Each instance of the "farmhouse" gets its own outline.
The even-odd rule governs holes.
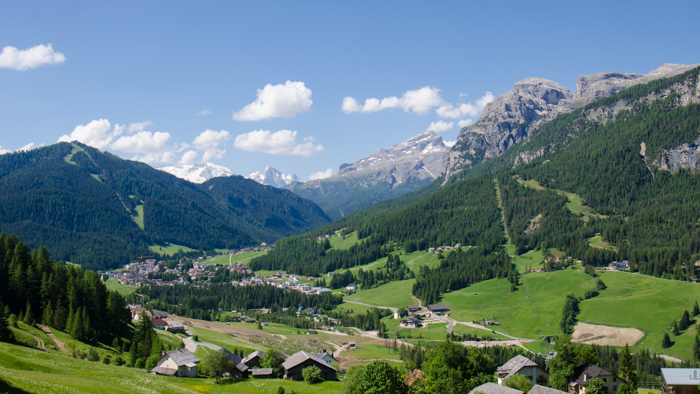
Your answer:
[[[333,354],[332,353],[328,353],[325,349],[321,349],[323,350],[315,355],[324,361],[329,364],[332,362],[338,362],[338,360],[334,358]]]
[[[700,393],[698,386],[700,383],[700,369],[696,368],[661,368],[661,377],[662,389],[665,394],[696,394]]]
[[[253,378],[258,379],[269,379],[274,378],[276,377],[274,373],[273,368],[257,368],[255,369],[251,369],[250,371]]]
[[[426,308],[431,312],[439,315],[444,313],[449,312],[449,308],[447,308],[447,306],[443,304],[439,304],[435,305],[430,305]]]
[[[536,363],[522,355],[517,355],[497,369],[498,383],[499,385],[503,385],[505,381],[516,374],[521,374],[528,378],[529,382],[533,386],[537,384],[546,384],[548,380],[548,373]]]
[[[178,320],[172,319],[166,319],[168,320],[162,319],[164,320],[166,324],[165,326],[165,330],[174,333],[185,333],[186,329],[185,325]]]
[[[165,329],[166,323],[164,320],[160,319],[152,319],[151,321],[151,325],[152,325],[154,329],[163,330]]]
[[[406,308],[408,312],[413,312],[420,311],[421,307],[417,305],[408,305]]]
[[[481,385],[473,389],[469,394],[481,393],[486,394],[523,394],[523,392],[519,390],[515,389],[489,382]]]
[[[198,368],[197,364],[200,362],[199,358],[189,351],[185,349],[178,349],[166,353],[159,359],[155,367],[149,372],[160,375],[184,377],[198,377]]]
[[[555,389],[552,388],[539,385],[535,385],[529,392],[528,390],[528,394],[567,394],[566,392]]]
[[[263,356],[264,356],[264,352],[257,350],[246,356],[241,362],[248,366],[248,368],[255,368],[260,367],[260,363]]]
[[[619,385],[625,383],[624,380],[616,376],[611,372],[589,363],[584,363],[574,367],[574,376],[577,378],[573,381],[569,382],[569,393],[574,394],[585,394],[585,387],[592,379],[597,378],[604,382],[604,390],[611,394],[617,393]]]
[[[284,370],[284,378],[292,380],[303,380],[302,370],[309,366],[315,366],[321,370],[323,379],[326,380],[333,381],[337,380],[336,373],[337,373],[336,369],[327,364],[325,361],[316,356],[304,351],[301,351],[291,356],[281,365]]]

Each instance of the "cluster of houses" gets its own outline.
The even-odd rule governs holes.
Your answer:
[[[324,380],[337,381],[337,370],[329,364],[337,361],[332,354],[323,350],[315,355],[302,350],[289,357],[283,356],[284,360],[281,366],[281,377],[290,380],[303,380],[302,370],[309,366],[314,366],[320,369]],[[178,349],[163,354],[154,368],[148,371],[153,374],[168,376],[185,377],[198,377],[198,370],[199,358],[191,352],[185,349]],[[224,377],[247,378],[251,376],[256,379],[266,379],[280,377],[273,368],[261,368],[261,362],[265,354],[261,351],[255,351],[244,358],[223,348],[225,357],[235,366],[224,374]]]
[[[608,269],[611,271],[627,270],[631,267],[628,260],[624,260],[622,261],[614,261],[610,263],[609,262]]]
[[[187,334],[186,326],[178,319],[168,318],[167,312],[157,311],[153,311],[153,312],[138,305],[128,305],[127,307],[130,311],[132,320],[139,321],[144,312],[151,323],[151,324],[155,329],[167,331],[174,333],[180,333]]]
[[[444,251],[448,251],[462,247],[462,243],[457,243],[453,246],[440,246],[436,248],[432,247],[428,249],[429,253],[439,253]],[[467,248],[471,248],[473,246],[467,246]]]
[[[308,283],[300,283],[301,277],[292,275],[287,276],[279,272],[266,277],[256,274],[252,275],[251,277],[243,278],[239,281],[234,281],[232,285],[245,286],[252,286],[265,284],[277,287],[283,289],[288,289],[302,292],[308,295],[320,295],[331,292],[331,290],[325,287],[317,287],[312,286]],[[313,280],[313,277],[308,277],[307,280]]]
[[[419,328],[423,326],[422,318],[426,315],[426,316],[447,314],[449,312],[449,308],[442,304],[438,304],[434,305],[429,305],[424,312],[421,312],[421,307],[417,305],[409,305],[405,308],[408,312],[407,318],[400,321],[400,327],[411,328]]]
[[[253,247],[249,247],[238,249],[233,249],[229,250],[229,254],[231,255],[240,254],[248,252],[259,252],[268,251],[272,250],[275,246],[274,244],[269,245],[264,242],[259,245],[260,246]]]

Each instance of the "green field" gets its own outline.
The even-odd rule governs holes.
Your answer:
[[[541,250],[532,250],[524,254],[517,256],[512,259],[512,263],[516,265],[516,269],[520,272],[524,272],[529,268],[534,269],[541,268],[544,259],[543,254]]]
[[[346,236],[344,240],[343,237],[339,237],[331,238],[329,240],[332,249],[345,250],[356,244],[358,242],[357,233],[358,232],[354,232]]]
[[[359,360],[388,359],[389,360],[400,360],[399,354],[392,351],[384,346],[380,345],[376,345],[364,344],[358,343],[359,349],[353,350],[348,350],[342,354],[346,355],[350,355],[355,358]]]
[[[364,303],[371,305],[394,307],[399,308],[416,303],[410,296],[415,279],[400,281],[394,281],[372,289],[360,290],[356,293],[345,298],[346,301],[352,301]]]
[[[591,247],[595,247],[603,249],[608,249],[612,250],[617,251],[617,248],[615,246],[611,245],[607,242],[603,241],[601,236],[596,236],[587,240],[587,241]]]
[[[179,250],[182,250],[184,252],[190,252],[196,250],[185,246],[168,243],[161,244],[156,244],[149,246],[149,249],[154,252],[164,255],[171,256],[178,253]]]
[[[324,382],[314,385],[309,385],[303,382],[293,382],[280,379],[229,381],[224,380],[224,384],[216,385],[214,379],[191,379],[155,376],[141,370],[87,361],[61,355],[48,353],[20,346],[0,343],[0,392],[17,393],[73,393],[78,392],[101,393],[213,393],[276,393],[278,387],[283,387],[289,392],[294,391],[300,393],[338,393],[343,383],[337,382]]]
[[[523,338],[539,338],[542,332],[546,335],[561,334],[559,325],[566,294],[573,293],[580,297],[589,289],[594,287],[594,279],[581,271],[568,269],[563,271],[532,273],[522,276],[522,283],[516,291],[509,294],[509,283],[507,279],[494,279],[485,281],[445,295],[444,302],[452,311],[451,317],[459,321],[476,321],[484,319],[494,319],[502,324],[495,330]]]
[[[137,286],[121,284],[116,278],[110,277],[106,283],[106,287],[110,290],[114,290],[118,291],[121,295],[127,295],[132,293],[136,290]]]
[[[645,333],[645,337],[636,345],[635,349],[648,348],[653,352],[672,356],[683,359],[691,359],[693,342],[696,331],[695,324],[679,336],[670,335],[674,345],[667,349],[662,349],[660,345],[665,331],[674,320],[680,320],[684,310],[692,311],[693,303],[700,300],[700,284],[668,280],[622,272],[604,272],[601,276],[608,288],[597,297],[581,302],[579,320],[590,323],[637,328]]]
[[[593,216],[597,218],[607,218],[607,216],[598,214],[590,207],[584,205],[584,200],[577,194],[560,190],[554,190],[559,194],[567,197],[568,201],[566,207],[573,213],[583,215],[585,220],[587,221],[589,216]],[[523,185],[537,190],[544,190],[547,189],[543,187],[535,180],[531,180],[525,181],[518,179],[518,182]]]
[[[244,350],[244,354],[248,354],[255,350],[268,350],[264,347],[253,344],[231,336],[229,335],[205,329],[188,326],[188,331],[195,335],[198,335],[200,342],[207,342],[227,349],[232,352],[236,348]],[[247,328],[252,328],[256,325],[250,324]]]

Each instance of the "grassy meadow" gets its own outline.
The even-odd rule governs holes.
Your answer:
[[[106,287],[110,290],[114,290],[118,291],[121,295],[127,295],[133,293],[137,288],[137,286],[131,285],[121,284],[116,278],[110,277],[106,283]]]
[[[408,280],[391,282],[372,289],[360,290],[356,293],[350,296],[343,298],[347,301],[352,301],[364,303],[371,305],[394,307],[399,308],[416,303],[410,296],[415,278]]]
[[[184,252],[188,252],[195,251],[195,249],[180,245],[169,243],[164,243],[162,244],[158,244],[150,245],[149,248],[152,251],[164,255],[171,256],[177,254],[180,249]]]

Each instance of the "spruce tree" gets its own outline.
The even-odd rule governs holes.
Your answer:
[[[12,333],[10,329],[7,317],[4,313],[5,309],[0,300],[0,311],[3,311],[0,314],[0,342],[12,342]]]
[[[89,316],[87,312],[87,308],[83,306],[81,319],[82,321],[82,333],[83,339],[81,340],[87,340],[89,341],[93,339],[93,334]]]
[[[662,348],[668,348],[672,346],[672,341],[671,343],[670,337],[667,332],[663,334],[665,335],[664,336],[662,340]]]
[[[690,326],[690,316],[687,310],[685,310],[680,321],[679,327],[681,331],[685,330],[686,329]]]
[[[675,336],[681,335],[680,334],[680,330],[679,325],[677,321],[674,321],[672,324],[672,331]]]
[[[49,299],[48,303],[44,309],[44,311],[42,319],[42,324],[43,324],[50,327],[53,326],[53,320],[54,312],[52,306],[52,301],[50,300]]]
[[[630,352],[628,344],[626,344],[620,355],[619,362],[619,370],[621,377],[627,381],[627,385],[630,392],[635,393],[637,392],[639,380],[636,369],[636,364]]]
[[[697,301],[695,301],[693,308],[693,316],[698,316],[700,313],[700,308]]]
[[[31,304],[27,300],[26,313],[24,319],[25,324],[27,324],[31,326],[35,326],[35,321],[34,314],[31,307]]]

